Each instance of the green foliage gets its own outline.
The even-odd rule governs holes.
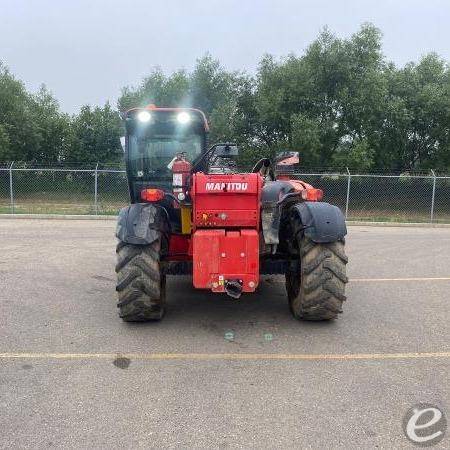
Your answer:
[[[122,90],[122,94],[118,102],[118,108],[122,111],[135,107],[142,107],[151,104],[168,107],[183,106],[188,104],[189,82],[188,76],[185,71],[178,71],[167,77],[163,73],[160,68],[156,68],[149,76],[145,78],[137,88],[126,87]]]
[[[1,124],[0,125],[0,160],[6,161],[10,159],[11,154],[10,153],[10,140],[5,126]]]
[[[88,106],[83,107],[78,115],[71,117],[60,112],[58,103],[44,85],[35,95],[28,93],[22,83],[14,78],[6,67],[0,64],[0,161],[25,161],[48,164],[63,162],[75,162],[79,163],[103,161],[109,162],[119,160],[122,155],[119,137],[123,134],[119,114],[107,104],[103,108],[97,107],[92,109]]]
[[[67,150],[64,160],[72,162],[85,162],[89,163],[102,162],[113,162],[120,161],[122,155],[122,151],[120,143],[120,137],[123,133],[120,117],[117,111],[113,110],[108,103],[103,108],[97,107],[83,106],[79,114],[73,117],[70,124],[69,144]]]
[[[333,166],[340,168],[349,168],[366,171],[372,168],[373,160],[373,152],[367,140],[363,139],[355,139],[354,141],[341,143],[332,157]]]
[[[323,30],[301,56],[291,55],[279,60],[269,55],[263,55],[255,75],[228,71],[208,54],[198,60],[192,71],[180,70],[168,75],[157,67],[135,87],[125,87],[118,101],[119,111],[152,103],[159,106],[199,108],[205,112],[211,124],[210,141],[235,141],[242,147],[241,162],[247,166],[262,156],[272,156],[280,150],[299,150],[303,167],[347,167],[359,170],[382,168],[401,171],[435,168],[450,170],[450,72],[448,63],[432,53],[425,56],[417,63],[410,63],[400,69],[386,61],[381,50],[381,32],[371,24],[365,24],[348,39],[340,39],[327,29]],[[121,158],[119,138],[123,132],[117,113],[108,105],[92,108],[86,105],[73,118],[61,113],[56,101],[44,87],[35,95],[29,94],[21,82],[15,79],[4,66],[0,65],[0,160],[68,161],[79,162],[114,161]]]
[[[311,118],[304,114],[300,113],[298,114],[294,114],[291,119],[291,137],[292,135],[291,146],[294,149],[302,149],[301,159],[302,164],[311,167],[319,167],[322,162],[322,136],[323,128],[320,127],[320,123],[316,120]]]
[[[60,113],[58,103],[45,86],[41,86],[39,92],[31,98],[33,105],[30,116],[30,120],[35,125],[36,134],[33,145],[29,154],[25,160],[35,160],[39,162],[51,163],[57,161],[63,160],[66,155],[69,151],[70,119],[67,115]]]
[[[6,67],[0,63],[0,124],[1,128],[0,135],[0,158],[4,160],[17,155],[23,158],[27,156],[30,145],[36,137],[36,128],[34,124],[31,120],[32,101],[23,84],[14,78]]]

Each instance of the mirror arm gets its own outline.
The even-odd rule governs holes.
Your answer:
[[[203,162],[206,158],[219,144],[214,144],[213,146],[209,148],[206,152],[201,155],[200,157],[192,166],[191,172],[194,173],[199,165]]]
[[[263,166],[265,167],[269,167],[271,164],[271,162],[269,158],[262,158],[256,163],[252,170],[252,173],[255,173],[259,171]]]

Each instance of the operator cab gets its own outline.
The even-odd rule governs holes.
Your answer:
[[[163,195],[156,200],[167,212],[173,233],[181,231],[181,218],[180,209],[176,201],[175,194],[179,199],[185,190],[182,186],[186,183],[192,166],[201,160],[206,151],[207,143],[208,124],[204,113],[199,110],[190,108],[159,108],[154,105],[150,105],[144,108],[134,108],[127,111],[124,115],[124,119],[126,131],[125,138],[125,156],[128,184],[131,203],[139,203],[151,200],[147,195]],[[197,165],[202,170],[202,163]],[[180,183],[180,187],[175,186]]]
[[[151,105],[144,108],[135,108],[125,112],[125,125],[126,129],[125,146],[125,155],[130,195],[132,203],[140,202],[141,191],[147,187],[158,188],[168,192],[172,192],[173,175],[173,165],[175,160],[183,160],[193,165],[206,152],[208,127],[205,115],[199,110],[188,108],[159,108]]]

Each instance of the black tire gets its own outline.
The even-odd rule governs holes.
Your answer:
[[[348,260],[344,250],[345,241],[341,240],[333,243],[323,244],[315,243],[305,236],[301,236],[298,241],[300,260],[296,269],[286,272],[286,286],[291,313],[295,318],[314,321],[335,319],[342,310],[342,304],[346,300],[345,291],[345,286],[348,281],[346,274],[346,265]]]
[[[161,320],[165,311],[165,276],[161,269],[160,256],[161,240],[159,239],[148,245],[133,245],[119,242],[116,249],[117,257],[116,271],[117,277],[116,291],[118,292],[118,301],[119,315],[124,321],[131,322],[154,321]]]

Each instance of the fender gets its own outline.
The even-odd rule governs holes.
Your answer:
[[[169,229],[167,214],[164,208],[147,203],[135,203],[121,209],[118,219],[116,231],[116,237],[121,241],[129,244],[140,245],[147,245],[152,243],[160,237],[161,232],[168,233]]]
[[[292,208],[292,213],[300,218],[304,234],[314,242],[319,243],[328,243],[335,242],[343,238],[347,233],[346,225],[344,216],[339,208],[326,202],[303,202],[295,204]]]

